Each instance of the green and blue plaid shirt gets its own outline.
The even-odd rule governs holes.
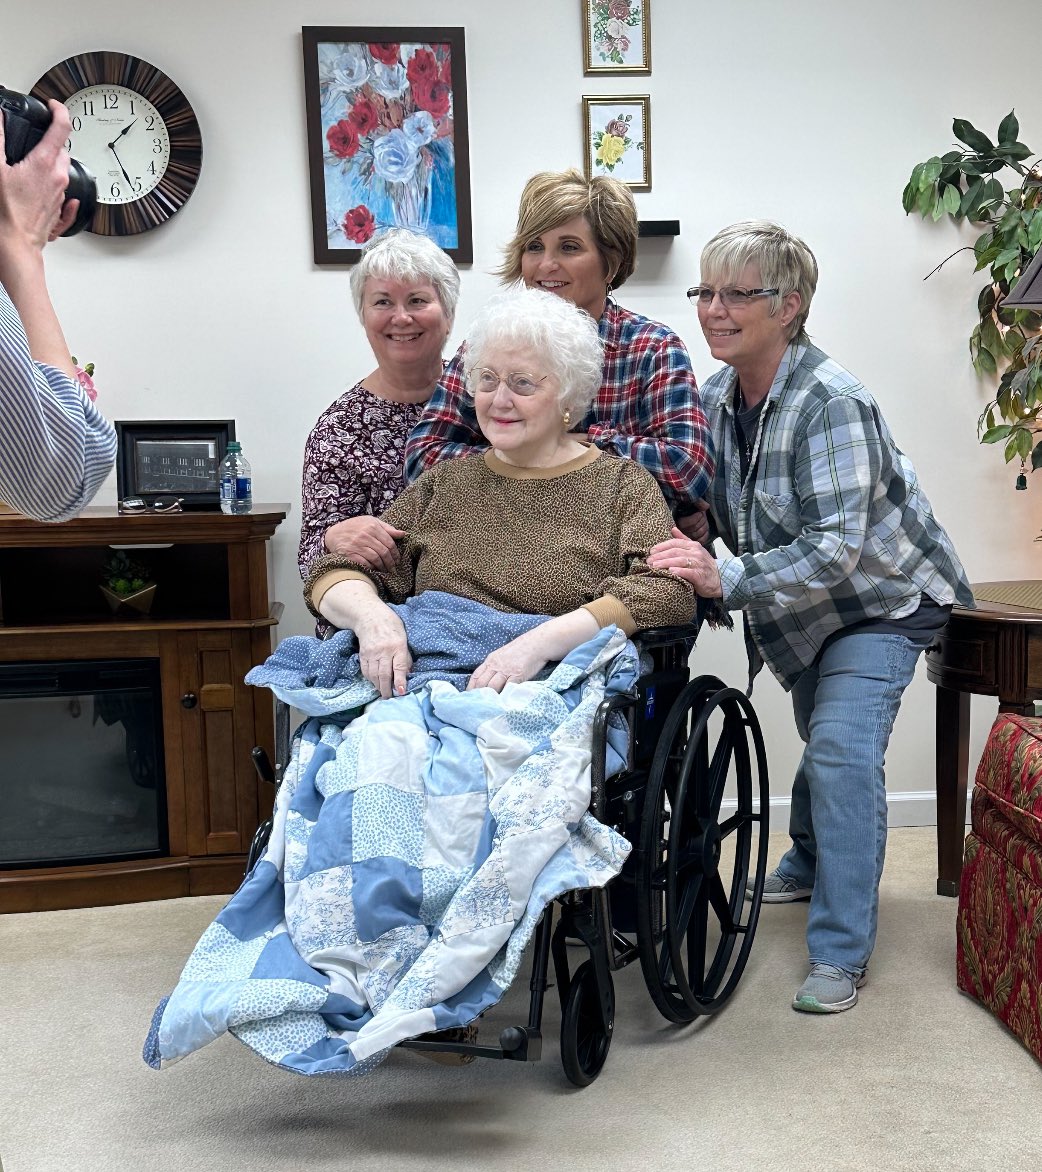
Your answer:
[[[748,477],[742,484],[733,422],[736,372],[727,366],[704,383],[702,398],[717,454],[717,466],[708,497],[716,533],[732,553],[718,558],[726,608],[745,609],[750,634],[757,650],[786,689],[812,664],[827,637],[841,628],[870,618],[902,618],[916,610],[923,595],[940,604],[974,605],[968,581],[948,535],[937,522],[909,459],[898,448],[876,403],[859,381],[815,346],[793,345],[786,351],[761,412]]]

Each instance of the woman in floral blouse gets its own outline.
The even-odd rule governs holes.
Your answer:
[[[402,491],[405,442],[442,374],[442,352],[452,326],[459,293],[459,275],[452,260],[428,238],[397,228],[384,234],[366,249],[350,278],[353,301],[378,364],[375,369],[331,404],[317,420],[305,446],[302,485],[302,519],[298,563],[302,577],[318,557],[339,551],[347,533],[368,549],[374,565],[383,565],[384,551],[399,533],[376,519]]]

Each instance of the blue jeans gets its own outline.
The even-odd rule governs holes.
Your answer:
[[[885,753],[904,690],[912,679],[921,648],[902,635],[887,633],[850,634],[831,642],[791,689],[795,719],[805,750],[794,781],[790,819],[792,846],[777,866],[781,875],[813,889],[808,915],[807,940],[810,962],[827,962],[857,976],[865,970],[874,947],[878,915],[878,886],[883,867],[887,826],[887,809],[884,772]]]

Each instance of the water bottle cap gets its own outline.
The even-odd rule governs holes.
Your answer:
[[[241,443],[238,441],[229,441],[227,448],[227,452],[241,452]]]

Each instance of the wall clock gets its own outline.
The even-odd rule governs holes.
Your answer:
[[[185,204],[195,187],[201,169],[202,147],[200,131],[193,109],[179,87],[157,68],[130,54],[100,50],[70,57],[47,71],[30,92],[41,100],[56,98],[67,106],[74,126],[67,144],[71,154],[93,173],[97,181],[97,209],[86,230],[103,235],[131,235],[155,228],[169,219]]]

